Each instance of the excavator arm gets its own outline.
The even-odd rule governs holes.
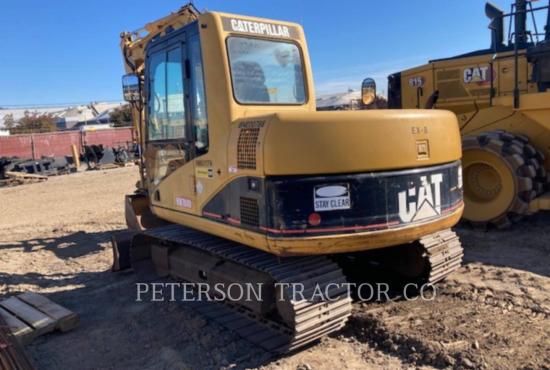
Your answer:
[[[133,73],[142,76],[144,70],[145,56],[145,48],[149,41],[154,37],[163,35],[166,33],[179,28],[196,20],[200,13],[191,2],[178,10],[167,16],[149,23],[142,28],[132,32],[122,32],[120,45],[123,57],[124,66],[126,73]]]

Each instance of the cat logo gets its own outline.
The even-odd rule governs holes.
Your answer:
[[[399,204],[399,216],[402,222],[406,223],[419,221],[437,216],[441,214],[441,185],[443,181],[443,174],[434,174],[430,176],[421,176],[420,179],[421,184],[418,188],[414,186],[405,191],[399,192],[398,196]]]
[[[463,80],[465,84],[476,83],[481,85],[489,83],[491,78],[492,73],[487,65],[482,67],[473,67],[464,69],[463,76]]]

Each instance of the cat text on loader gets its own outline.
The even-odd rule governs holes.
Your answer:
[[[464,217],[474,225],[506,227],[526,215],[542,209],[550,210],[550,198],[548,177],[550,146],[550,41],[549,21],[543,29],[537,28],[534,13],[548,10],[548,6],[533,7],[532,2],[517,0],[506,14],[488,2],[484,10],[491,20],[492,46],[488,48],[453,57],[431,61],[427,64],[390,75],[388,85],[388,108],[434,108],[450,110],[457,114],[463,139],[463,157],[465,210]],[[509,38],[504,41],[504,26],[508,22]],[[532,29],[528,30],[528,19]]]
[[[442,111],[384,111],[316,112],[312,73],[303,31],[299,24],[212,12],[199,14],[190,4],[167,17],[146,26],[145,33],[122,33],[122,47],[127,74],[123,79],[125,98],[132,103],[143,153],[139,189],[126,199],[127,221],[133,232],[113,240],[116,270],[127,268],[137,260],[151,258],[158,273],[209,288],[215,297],[223,297],[227,289],[236,284],[263,284],[260,298],[225,301],[202,311],[209,316],[269,351],[284,352],[301,347],[343,326],[352,310],[342,267],[346,260],[376,259],[416,282],[435,283],[460,266],[463,251],[456,235],[450,229],[460,218],[463,211],[460,136],[455,115]],[[365,99],[372,98],[374,85],[365,87]],[[371,258],[366,251],[378,250]]]

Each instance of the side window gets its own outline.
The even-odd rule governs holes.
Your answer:
[[[148,105],[149,113],[148,132],[149,140],[157,140],[162,138],[162,128],[165,124],[167,118],[166,113],[166,66],[165,53],[163,52],[152,55],[150,65],[149,90],[149,98]]]
[[[185,121],[184,88],[184,84],[182,68],[182,50],[178,47],[167,52],[167,101],[168,123],[166,126],[165,137],[167,139],[174,139],[185,138]]]
[[[148,128],[149,136],[149,140],[181,139],[185,138],[185,115],[184,92],[184,83],[182,69],[182,49],[179,47],[166,51],[162,51],[152,56],[150,64],[149,99],[148,98],[149,116]]]
[[[195,144],[198,156],[207,152],[209,143],[208,132],[208,128],[206,108],[206,102],[202,61],[201,54],[200,40],[198,35],[194,35],[189,38],[189,59],[191,83],[190,84],[190,99],[192,123],[196,139]]]

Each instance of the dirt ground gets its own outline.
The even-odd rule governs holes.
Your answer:
[[[132,191],[138,178],[137,167],[83,173],[50,178],[47,182],[0,189],[0,299],[26,291],[39,292],[80,314],[81,325],[69,333],[53,333],[39,338],[25,348],[39,369],[109,368],[180,369],[254,368],[271,369],[372,369],[447,368],[550,369],[550,214],[540,214],[529,218],[507,231],[482,232],[458,227],[466,252],[464,266],[437,289],[437,295],[433,301],[414,301],[398,300],[382,303],[356,303],[349,323],[343,330],[300,352],[278,358],[274,358],[215,323],[209,322],[181,302],[136,302],[136,282],[159,281],[152,272],[111,274],[110,232],[124,228],[123,195]]]

